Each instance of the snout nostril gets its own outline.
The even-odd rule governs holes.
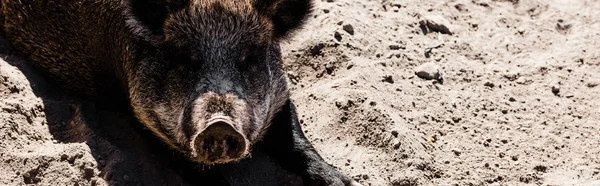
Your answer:
[[[205,139],[201,141],[201,146],[203,150],[208,151],[211,149],[214,142],[214,141],[213,137],[210,136]]]
[[[237,137],[233,136],[228,136],[225,142],[228,147],[227,154],[227,156],[232,157],[239,157],[243,153],[245,144],[243,140]]]
[[[197,136],[194,144],[197,156],[199,160],[213,163],[217,162],[222,163],[241,158],[246,152],[246,142],[245,137],[234,128],[230,122],[216,121],[218,122],[210,122],[208,127]]]
[[[229,146],[230,150],[237,151],[238,151],[236,142],[233,137],[229,136],[226,139],[226,144],[228,148]]]

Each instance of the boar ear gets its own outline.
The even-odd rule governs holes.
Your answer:
[[[129,0],[129,9],[130,13],[138,22],[140,24],[150,31],[153,34],[163,34],[163,29],[165,21],[170,14],[182,9],[190,4],[190,0]]]
[[[273,23],[274,33],[275,38],[285,38],[289,33],[298,28],[303,24],[308,16],[311,12],[312,8],[312,0],[255,0],[254,5],[259,14],[265,15],[269,17]]]

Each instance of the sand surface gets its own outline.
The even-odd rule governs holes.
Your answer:
[[[600,185],[600,0],[452,0],[448,1],[416,0],[391,1],[387,0],[317,0],[314,15],[303,28],[289,42],[283,43],[283,53],[292,87],[292,99],[296,102],[306,134],[326,160],[364,185]],[[139,173],[131,172],[130,162],[141,147],[128,144],[113,144],[111,135],[95,134],[81,127],[84,122],[79,115],[77,102],[56,90],[22,60],[0,46],[0,185],[22,185],[32,183],[44,185],[137,185]],[[177,183],[177,172],[161,173],[169,183]],[[129,131],[126,127],[106,131]]]

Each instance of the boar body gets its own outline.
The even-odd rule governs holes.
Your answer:
[[[311,9],[311,0],[83,0],[61,1],[26,0],[0,0],[0,34],[9,41],[22,56],[28,59],[47,77],[69,93],[99,105],[126,105],[141,124],[172,149],[185,155],[188,160],[209,167],[230,165],[249,158],[258,151],[265,154],[284,169],[301,176],[304,183],[310,185],[348,185],[356,183],[323,161],[303,134],[297,119],[294,104],[290,101],[278,43],[285,39],[303,23]]]

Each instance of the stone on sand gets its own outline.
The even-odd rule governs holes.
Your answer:
[[[449,21],[442,16],[440,15],[429,15],[424,17],[424,19],[419,22],[420,26],[427,29],[427,32],[439,32],[439,33],[452,35],[453,33],[450,28],[452,27]]]
[[[437,80],[441,79],[441,75],[439,71],[440,66],[432,62],[428,62],[418,66],[414,69],[415,71],[415,75],[416,75],[420,78],[428,80]]]

